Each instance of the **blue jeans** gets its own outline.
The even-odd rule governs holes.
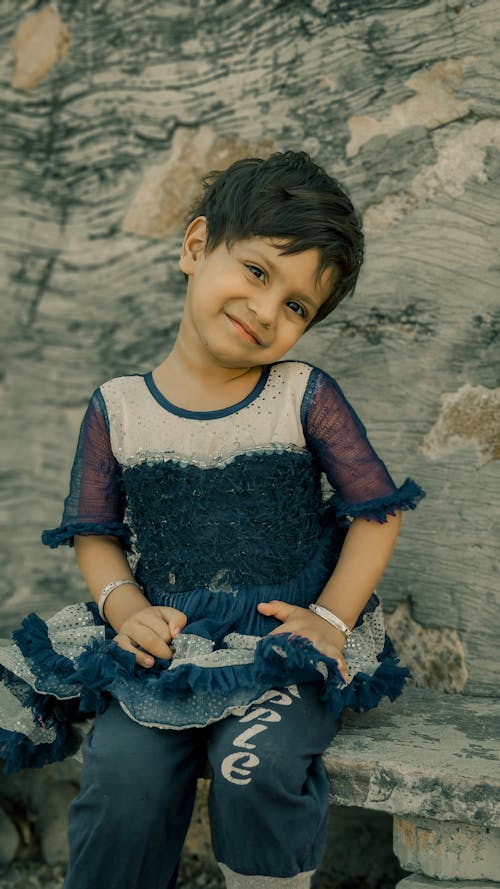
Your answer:
[[[243,717],[232,716],[201,729],[167,730],[144,727],[130,719],[115,701],[97,718],[85,742],[81,789],[69,810],[70,863],[64,889],[175,889],[179,858],[193,809],[197,777],[203,773],[208,759],[211,769],[209,804],[213,849],[229,886],[244,886],[257,886],[255,874],[263,878],[263,887],[269,886],[269,877],[289,878],[284,886],[309,887],[310,876],[321,860],[325,841],[328,800],[328,782],[321,755],[340,727],[319,697],[319,687],[313,684],[270,692],[267,701],[251,706]]]

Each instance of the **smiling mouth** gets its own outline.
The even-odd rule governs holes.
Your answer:
[[[234,318],[229,315],[227,316],[237,333],[239,333],[241,337],[245,339],[249,342],[260,345],[260,342],[255,335],[252,330],[248,327],[242,322]]]

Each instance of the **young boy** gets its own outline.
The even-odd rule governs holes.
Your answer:
[[[321,754],[335,736],[344,707],[365,709],[399,693],[408,672],[398,667],[374,590],[395,544],[402,509],[413,508],[423,492],[409,479],[398,489],[366,438],[366,431],[334,380],[307,363],[281,360],[308,328],[322,320],[354,288],[364,252],[360,221],[342,187],[304,153],[286,152],[264,160],[250,157],[209,178],[185,233],[179,265],[188,280],[185,307],[174,349],[155,370],[112,379],[95,391],[84,419],[61,526],[42,537],[49,546],[73,541],[83,576],[97,606],[74,606],[70,616],[80,629],[69,634],[67,611],[41,633],[39,619],[28,620],[16,639],[41,687],[52,695],[39,704],[45,726],[65,725],[64,703],[51,720],[53,701],[81,694],[81,709],[99,712],[85,744],[81,791],[70,809],[70,863],[65,889],[162,889],[175,886],[179,856],[192,811],[197,776],[208,758],[211,770],[210,812],[213,846],[229,889],[306,889],[322,855],[329,792]]]

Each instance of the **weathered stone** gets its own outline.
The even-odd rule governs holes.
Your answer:
[[[329,813],[328,830],[325,854],[312,883],[312,888],[355,885],[358,880],[365,889],[394,886],[403,873],[393,850],[393,832],[391,816],[384,813],[365,810],[352,806],[347,807],[331,805]]]
[[[29,820],[37,836],[44,861],[51,866],[68,861],[67,831],[67,813],[69,805],[78,790],[80,766],[73,758],[60,763],[56,763],[40,769],[26,770],[7,776],[0,773],[0,799],[8,801],[9,805],[19,811],[29,813]],[[25,843],[30,844],[30,837],[24,837]]]
[[[387,116],[380,120],[368,115],[351,116],[349,123],[351,138],[346,148],[347,156],[354,156],[361,146],[373,137],[382,133],[391,136],[396,132],[409,126],[422,125],[432,129],[443,124],[466,116],[470,109],[470,102],[458,99],[454,93],[463,78],[465,66],[475,60],[471,57],[460,59],[451,59],[439,62],[427,70],[413,75],[404,83],[415,95],[401,103],[393,106]]]
[[[394,819],[394,849],[403,868],[441,879],[474,879],[495,880],[500,874],[500,829],[479,827],[470,824],[442,822],[396,817]]]
[[[388,813],[500,828],[500,702],[484,698],[439,694],[428,689],[408,688],[396,703],[383,702],[376,710],[363,714],[346,714],[343,728],[325,754],[325,762],[329,774],[332,802],[341,805],[354,805]]]
[[[487,150],[491,146],[498,149],[500,145],[500,123],[496,120],[484,120],[474,123],[466,123],[447,128],[445,132],[438,130],[432,135],[437,157],[435,164],[423,164],[409,184],[409,188],[398,193],[391,192],[378,202],[365,207],[363,215],[365,230],[371,232],[390,228],[407,213],[415,209],[424,202],[432,200],[442,195],[455,198],[463,194],[467,183],[473,177],[479,182],[486,182],[488,178],[485,168]],[[370,144],[378,142],[382,137],[372,139]]]
[[[410,602],[406,601],[399,604],[393,612],[386,615],[387,629],[397,649],[401,652],[404,665],[410,668],[413,680],[418,686],[432,688],[442,692],[453,693],[463,692],[467,679],[466,655],[463,644],[456,630],[451,627],[428,628],[423,626],[411,618]]]
[[[2,807],[0,805],[0,866],[9,865],[14,858],[20,843],[20,838],[17,829]]]
[[[466,881],[460,880],[456,881],[442,880],[437,881],[421,874],[411,874],[396,884],[395,889],[500,889],[500,883],[475,879]]]
[[[490,390],[483,386],[473,386],[466,384],[456,392],[441,396],[442,407],[437,421],[425,438],[422,447],[422,452],[432,459],[438,459],[454,449],[472,444],[477,448],[479,464],[500,459],[500,388]]]
[[[31,89],[37,86],[57,63],[65,58],[68,52],[69,32],[58,11],[54,5],[48,5],[39,11],[27,17],[20,25],[13,41],[13,47],[15,54],[15,66],[12,76],[11,84],[15,89]]]
[[[67,817],[69,805],[78,791],[72,783],[59,781],[54,783],[50,783],[46,789],[43,800],[38,800],[36,830],[40,843],[43,859],[50,867],[60,863],[67,863],[69,856],[67,833]]]
[[[251,155],[266,156],[272,153],[273,144],[269,139],[252,146],[241,143],[234,139],[218,137],[212,127],[204,125],[193,131],[189,129],[178,129],[174,135],[169,156],[163,163],[151,167],[145,174],[142,182],[123,221],[124,231],[150,237],[158,237],[181,231],[186,221],[188,211],[201,191],[200,180],[209,170],[223,169],[235,161]]]

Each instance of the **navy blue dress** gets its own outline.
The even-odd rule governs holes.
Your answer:
[[[130,717],[144,725],[165,728],[198,727],[244,711],[271,688],[315,681],[337,716],[346,706],[360,711],[376,706],[382,695],[394,699],[400,692],[409,671],[401,668],[385,629],[379,598],[373,592],[344,651],[349,677],[345,683],[334,661],[320,653],[308,640],[283,634],[268,636],[280,623],[257,612],[257,603],[277,599],[305,607],[317,599],[334,569],[350,522],[356,517],[383,522],[398,509],[413,509],[424,492],[410,478],[398,489],[369,442],[364,427],[334,380],[321,370],[303,362],[285,361],[265,367],[258,383],[244,401],[223,410],[193,413],[171,404],[157,388],[150,372],[110,379],[94,393],[83,420],[61,525],[42,534],[43,542],[52,547],[73,542],[74,535],[114,535],[120,539],[136,577],[151,604],[172,606],[187,614],[187,627],[175,640],[172,661],[157,660],[153,669],[142,668],[113,642],[114,631],[100,620],[95,603],[80,603],[63,609],[46,622],[34,614],[25,619],[11,646],[1,651],[0,709],[3,715],[0,748],[7,770],[54,761],[74,753],[81,742],[78,722],[104,709],[112,696]]]

